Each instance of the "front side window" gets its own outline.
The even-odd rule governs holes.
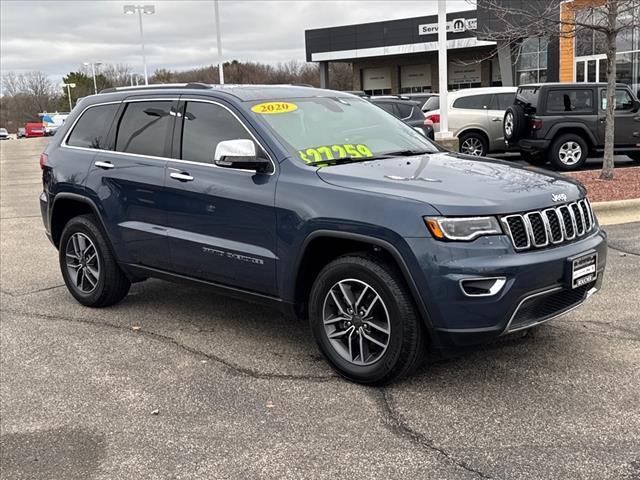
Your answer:
[[[66,142],[66,145],[86,148],[99,149],[108,149],[105,143],[108,132],[119,106],[118,104],[91,106],[84,112],[74,127]]]
[[[119,123],[116,140],[116,151],[151,156],[161,157],[165,155],[165,143],[170,131],[173,117],[171,113],[172,101],[142,101],[128,103]]]
[[[228,140],[243,139],[252,139],[248,132],[232,113],[223,107],[213,104],[201,102],[187,102],[184,117],[182,134],[181,159],[205,163],[213,163],[215,150],[219,142]]]
[[[580,113],[593,113],[593,93],[591,89],[563,89],[561,90],[550,90],[547,99],[547,111],[553,113],[565,113],[569,112]]]
[[[464,109],[477,109],[475,110],[487,109],[491,101],[491,95],[473,95],[459,98],[455,100],[452,106],[455,108]]]
[[[253,115],[281,140],[293,156],[301,161],[309,164],[331,160],[357,161],[402,152],[430,153],[438,151],[437,147],[419,133],[400,120],[388,114],[366,100],[350,97],[309,97],[293,99],[254,102],[249,106]]]
[[[615,93],[615,103],[614,110],[619,111],[631,110],[633,107],[633,100],[631,96],[628,91],[619,89]],[[602,89],[601,92],[601,109],[606,111],[607,105],[607,99],[606,90]]]

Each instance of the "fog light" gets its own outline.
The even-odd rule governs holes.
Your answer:
[[[460,280],[460,288],[465,295],[469,297],[486,297],[493,296],[499,293],[506,283],[506,277],[487,277],[485,278],[473,278]]]

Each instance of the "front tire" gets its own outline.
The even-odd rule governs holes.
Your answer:
[[[310,324],[317,344],[330,365],[342,376],[352,381],[364,384],[379,385],[388,383],[410,373],[421,363],[424,356],[425,346],[424,328],[416,311],[413,300],[401,276],[393,266],[366,254],[339,257],[324,267],[314,282],[310,297]]]
[[[115,304],[123,299],[128,293],[131,283],[118,266],[104,235],[93,215],[82,215],[71,219],[66,225],[62,233],[59,246],[59,262],[64,281],[69,291],[76,300],[83,305],[91,307],[103,307]]]
[[[551,144],[550,155],[551,162],[556,169],[563,171],[573,171],[582,167],[586,161],[588,154],[588,146],[585,140],[577,134],[565,134],[560,136]]]
[[[488,152],[488,143],[484,136],[478,133],[472,132],[462,134],[459,139],[459,152],[470,155],[484,157]]]

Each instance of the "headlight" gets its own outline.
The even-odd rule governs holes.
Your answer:
[[[503,233],[498,220],[494,217],[468,217],[464,218],[458,217],[453,218],[439,217],[425,217],[424,220],[427,227],[432,234],[436,239],[443,240],[469,241],[484,235],[495,235]]]

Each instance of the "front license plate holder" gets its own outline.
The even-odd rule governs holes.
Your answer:
[[[597,279],[598,255],[596,251],[590,251],[567,259],[568,263],[568,279],[568,283],[572,289],[578,288],[594,281]]]

